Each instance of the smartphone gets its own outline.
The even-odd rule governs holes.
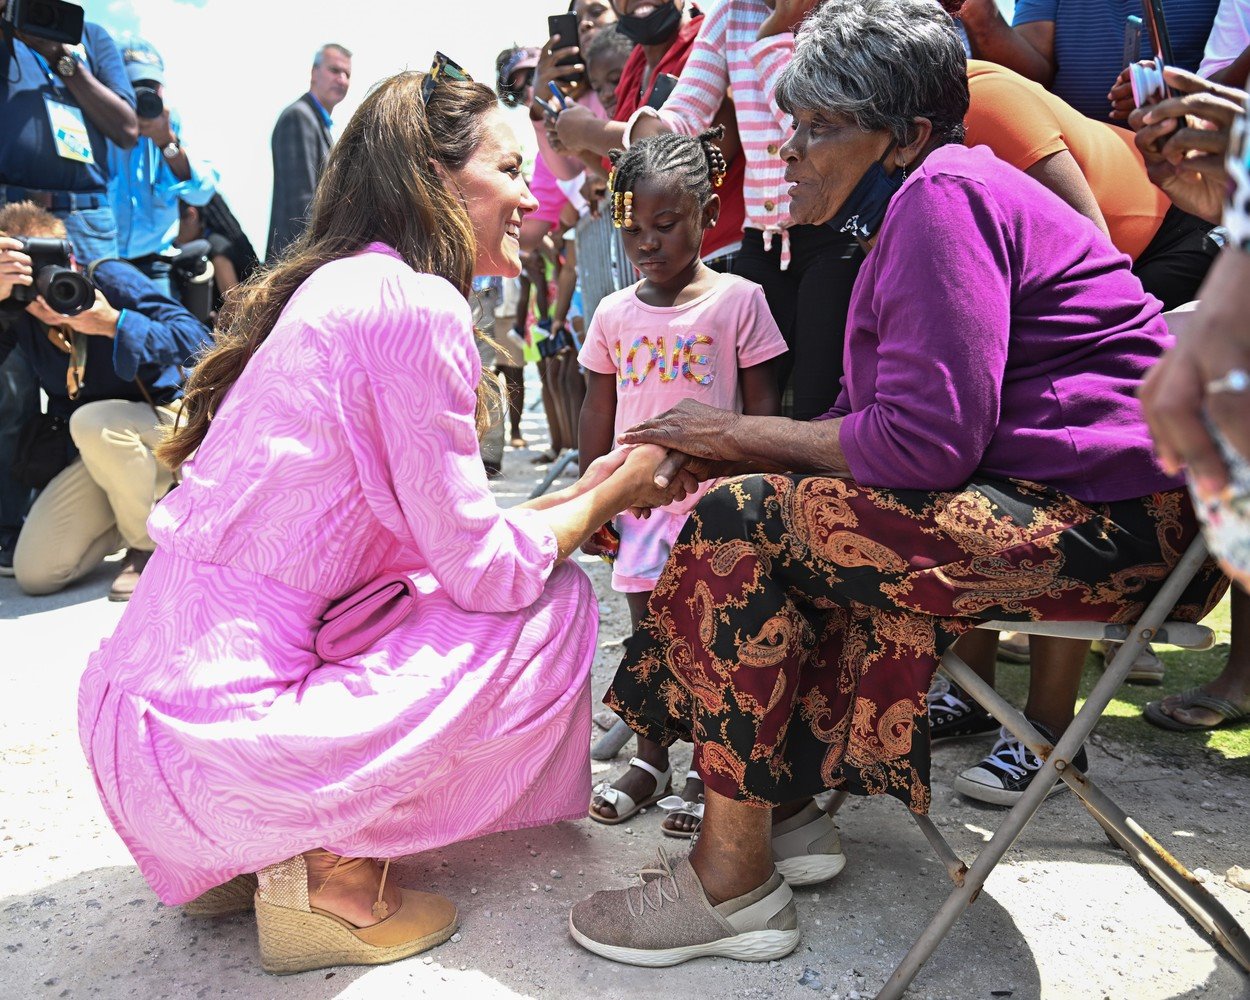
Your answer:
[[[1143,32],[1143,23],[1141,18],[1135,15],[1131,15],[1126,18],[1124,37],[1123,54],[1123,69],[1140,60]]]
[[[549,34],[555,41],[552,45],[553,50],[571,46],[579,49],[576,53],[563,57],[556,64],[561,66],[574,65],[582,61],[578,38],[578,19],[576,13],[568,12],[547,17]]]
[[[1171,49],[1171,40],[1168,34],[1168,21],[1164,15],[1164,0],[1141,0],[1141,8],[1146,16],[1146,30],[1150,35],[1150,49],[1155,55],[1155,63],[1161,63],[1158,70],[1163,71],[1164,66],[1176,66]]]
[[[653,85],[651,92],[645,106],[655,109],[661,108],[673,91],[678,82],[678,77],[671,74],[664,73],[658,76]]]

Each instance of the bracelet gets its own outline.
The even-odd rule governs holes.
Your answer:
[[[629,149],[632,143],[632,135],[635,124],[641,117],[648,117],[659,120],[660,116],[658,112],[653,108],[645,106],[638,109],[628,119],[622,139],[622,145],[624,149]]]

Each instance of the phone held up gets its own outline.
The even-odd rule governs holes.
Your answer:
[[[1126,22],[1124,52],[1129,71],[1134,103],[1138,108],[1171,96],[1171,92],[1163,80],[1163,67],[1173,65],[1173,54],[1167,29],[1162,0],[1142,0],[1145,27],[1154,56],[1153,65],[1145,64],[1137,61],[1140,51],[1143,21],[1131,15]],[[1130,46],[1135,43],[1130,58]]]
[[[550,43],[553,51],[563,48],[573,47],[577,51],[561,58],[557,61],[556,65],[561,66],[575,65],[582,62],[582,54],[580,50],[578,38],[578,19],[575,13],[571,12],[548,16],[548,33],[553,41]]]

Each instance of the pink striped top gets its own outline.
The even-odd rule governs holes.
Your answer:
[[[757,41],[758,31],[771,10],[763,0],[721,0],[707,13],[676,88],[659,113],[663,122],[675,132],[694,135],[710,126],[727,93],[732,93],[742,148],[746,158],[744,192],[747,226],[764,232],[765,247],[771,246],[772,236],[790,226],[788,188],[783,179],[784,165],[778,154],[789,133],[789,118],[777,106],[773,96],[777,79],[793,55],[793,36],[789,32]],[[783,264],[788,261],[788,246],[783,243]]]

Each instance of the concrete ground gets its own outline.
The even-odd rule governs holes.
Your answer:
[[[114,568],[107,566],[60,596],[32,599],[0,580],[0,997],[202,998],[531,997],[859,998],[874,995],[946,894],[946,877],[902,805],[892,800],[851,800],[838,818],[849,866],[833,883],[796,892],[804,934],[798,950],[783,961],[754,966],[707,959],[664,971],[615,966],[578,949],[566,934],[567,908],[595,888],[620,885],[660,847],[680,854],[683,842],[662,837],[654,809],[617,828],[584,821],[486,838],[403,860],[393,869],[404,884],[447,893],[461,909],[460,939],[415,959],[376,969],[344,968],[286,978],[267,977],[258,967],[254,924],[245,917],[200,922],[157,902],[103,815],[79,748],[75,722],[76,685],[86,658],[124,610],[104,600]],[[1048,802],[915,982],[911,995],[943,1000],[1010,997],[1014,1000],[1162,1000],[1166,998],[1250,998],[1247,977],[1115,850],[1073,796],[1065,792]],[[1227,884],[1223,874],[1232,865],[1250,868],[1250,776],[1244,763],[1211,757],[1154,759],[1097,737],[1090,748],[1091,774],[1171,850],[1206,875],[1211,891],[1245,923],[1250,923],[1250,894]],[[954,795],[949,782],[989,748],[976,740],[935,750],[934,815],[946,838],[969,861],[1003,814]],[[583,559],[600,592],[602,622],[593,691],[600,695],[615,668],[629,617],[598,559]],[[504,504],[523,500],[539,477],[528,451],[509,451],[497,490]],[[527,412],[525,430],[533,445],[543,444],[542,416]],[[628,746],[615,763],[595,766],[596,778],[616,773],[628,758]],[[674,763],[684,771],[689,751],[678,748]]]

